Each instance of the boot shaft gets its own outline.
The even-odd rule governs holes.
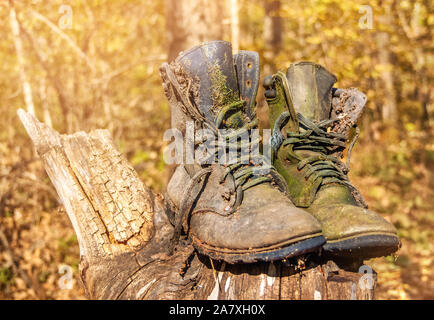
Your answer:
[[[280,72],[264,80],[267,101],[269,108],[270,123],[273,131],[272,140],[272,145],[274,152],[273,163],[281,174],[285,177],[292,200],[297,206],[309,207],[315,199],[317,192],[321,186],[333,184],[343,192],[341,198],[351,199],[351,193],[348,186],[345,167],[337,158],[345,148],[346,138],[341,134],[330,132],[330,125],[340,119],[331,120],[331,116],[336,117],[336,113],[332,111],[332,86],[336,81],[336,77],[319,65],[307,62],[291,64],[286,73]],[[281,131],[285,128],[285,136]]]
[[[332,98],[332,87],[337,80],[335,76],[328,71],[323,67],[317,64],[310,62],[300,62],[292,64],[287,70],[286,76],[293,105],[296,112],[301,114],[310,120],[319,121],[331,118],[330,117]]]
[[[172,109],[172,125],[177,128],[183,127],[180,121],[191,120],[207,123],[209,127],[216,129],[215,124],[222,109],[226,106],[233,104],[241,103],[233,57],[231,43],[224,41],[213,41],[202,44],[180,54],[170,65],[164,63],[160,70],[163,80],[163,85],[166,95],[170,102]],[[185,116],[180,116],[182,112]]]
[[[269,116],[271,128],[273,130],[277,119],[285,112],[289,112],[290,117],[286,122],[284,126],[287,131],[299,132],[299,120],[298,113],[310,120],[316,122],[330,119],[332,111],[332,87],[336,81],[336,77],[320,65],[310,62],[298,62],[290,65],[285,74],[279,70],[275,75],[266,77],[264,80],[265,95],[269,109]]]
[[[198,92],[192,95],[192,101],[207,119],[214,121],[219,110],[224,106],[228,104],[239,100],[239,94],[232,53],[232,47],[229,42],[221,41],[208,42],[184,52],[176,58],[175,63],[180,65],[186,74],[186,80],[189,82],[196,82]]]

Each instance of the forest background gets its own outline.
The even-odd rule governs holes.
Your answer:
[[[306,60],[321,64],[338,76],[337,88],[356,87],[367,94],[368,100],[360,125],[362,133],[352,155],[350,179],[363,193],[369,206],[397,226],[403,245],[397,255],[365,261],[378,273],[377,299],[434,299],[434,293],[434,158],[432,89],[434,64],[432,31],[434,17],[430,0],[279,0],[129,0],[48,0],[0,0],[0,299],[85,299],[84,292],[80,285],[78,271],[79,255],[76,237],[62,205],[16,114],[18,108],[24,108],[61,133],[69,133],[104,128],[109,130],[122,153],[126,155],[145,183],[155,191],[163,192],[171,169],[163,160],[163,132],[170,127],[169,107],[163,93],[158,69],[162,62],[173,59],[181,51],[208,40],[219,39],[232,41],[234,50],[253,50],[259,52],[261,60],[261,77],[287,67],[292,62]],[[261,87],[258,96],[258,114],[262,128],[269,128],[266,105]]]

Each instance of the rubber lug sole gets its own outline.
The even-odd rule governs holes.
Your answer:
[[[363,258],[365,259],[390,255],[395,252],[402,246],[397,236],[389,235],[367,235],[363,236],[355,237],[339,241],[327,242],[323,247],[325,254],[329,254],[334,256],[345,257]]]
[[[317,236],[306,240],[302,240],[277,249],[272,249],[268,251],[265,247],[261,252],[247,252],[239,253],[235,251],[232,253],[227,250],[224,252],[218,251],[218,248],[212,249],[201,245],[197,245],[193,240],[193,246],[197,249],[199,253],[210,257],[215,260],[222,260],[230,264],[243,263],[267,262],[286,259],[319,250],[326,240],[323,236]]]

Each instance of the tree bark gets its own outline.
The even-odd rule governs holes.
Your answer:
[[[222,40],[224,31],[223,21],[225,17],[224,12],[225,1],[203,0],[165,0],[166,9],[166,27],[168,34],[168,55],[169,61],[173,60],[177,56],[179,52],[183,51],[199,44],[204,41],[217,40]]]
[[[264,29],[264,73],[267,75],[272,73],[272,71],[276,69],[275,58],[278,54],[282,47],[283,22],[281,17],[279,15],[279,11],[281,7],[281,3],[280,0],[269,0],[271,1],[266,1],[265,6]]]
[[[154,193],[144,185],[124,156],[118,152],[107,130],[97,130],[89,133],[79,132],[69,135],[61,135],[23,110],[19,110],[18,114],[44,164],[47,173],[55,187],[76,232],[80,251],[80,276],[89,299],[373,299],[376,274],[362,274],[357,272],[360,263],[342,264],[314,254],[301,257],[295,260],[264,263],[229,265],[198,254],[186,238],[181,241],[173,255],[168,254],[167,249],[174,230],[167,217],[163,196]]]

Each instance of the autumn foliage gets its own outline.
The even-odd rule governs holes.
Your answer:
[[[338,88],[356,87],[368,95],[368,103],[360,124],[362,135],[352,154],[350,178],[365,196],[369,205],[398,227],[403,246],[398,255],[367,261],[379,274],[377,299],[434,299],[434,191],[434,156],[432,95],[434,62],[432,49],[434,17],[431,1],[421,0],[354,0],[350,1],[334,0],[228,0],[222,1],[202,0],[114,1],[103,0],[75,1],[52,0],[16,1],[0,1],[0,113],[2,120],[0,127],[0,299],[80,299],[85,297],[78,280],[78,246],[74,233],[61,204],[16,114],[18,108],[33,109],[38,118],[62,133],[106,128],[147,185],[159,192],[164,190],[171,168],[163,162],[163,132],[170,127],[169,108],[161,87],[159,66],[180,51],[206,40],[221,39],[231,41],[239,50],[258,50],[261,60],[261,76],[286,68],[292,61],[309,60],[323,65],[338,77]],[[258,113],[262,128],[268,128],[266,107],[262,87],[258,94]],[[66,270],[72,274],[72,289],[62,288],[61,282]]]

